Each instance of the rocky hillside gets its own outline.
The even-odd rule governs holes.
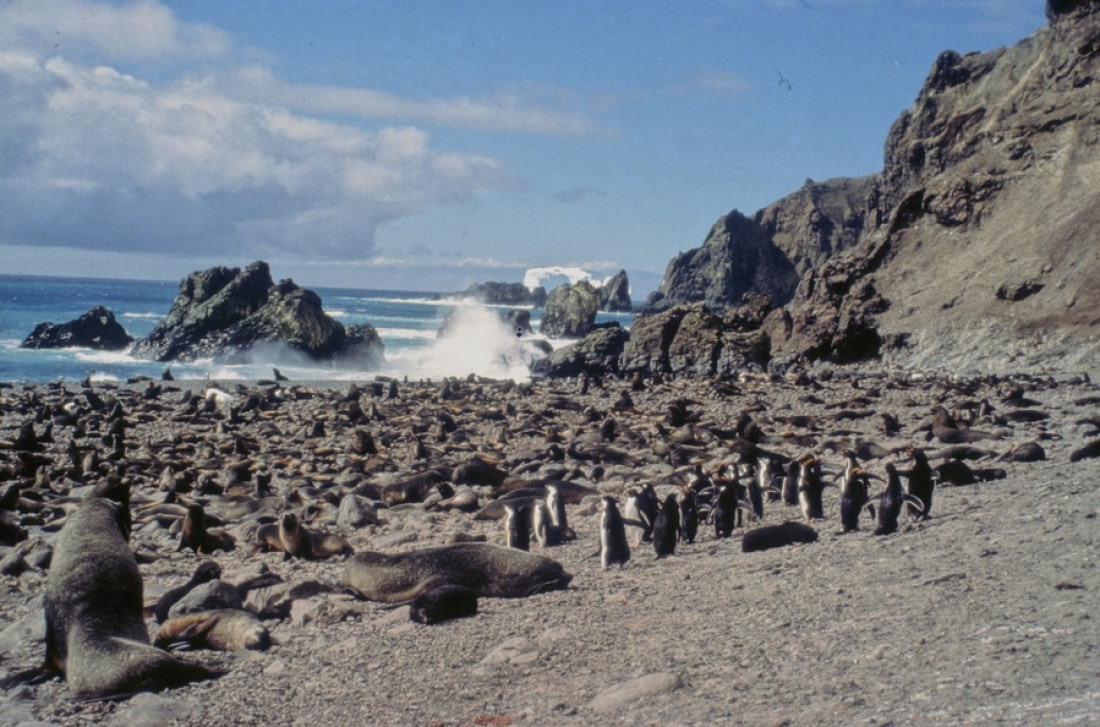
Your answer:
[[[779,307],[765,323],[773,355],[851,361],[875,356],[907,366],[959,369],[1086,368],[1100,363],[1100,138],[1100,3],[1092,0],[1047,2],[1048,25],[1012,47],[962,55],[948,50],[938,57],[913,106],[894,123],[886,138],[883,171],[870,177],[811,183],[749,217],[735,211],[719,220],[702,246],[671,260],[659,291],[649,296],[648,312],[700,301],[719,314],[738,306],[745,291],[766,292]]]

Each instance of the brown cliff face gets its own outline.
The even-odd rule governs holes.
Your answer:
[[[886,136],[883,172],[869,177],[812,183],[753,215],[750,229],[753,247],[779,249],[800,279],[789,298],[759,287],[785,306],[767,322],[773,354],[849,362],[881,354],[885,360],[907,366],[960,369],[1089,368],[1100,361],[1100,105],[1100,1],[1048,2],[1049,25],[1012,47],[965,55],[947,51],[937,59],[913,106],[902,114]],[[698,278],[721,274],[718,269],[674,270],[674,260],[661,287],[666,301],[708,301],[674,280],[693,280],[694,290],[707,288]],[[740,294],[714,306],[727,309],[740,300]]]

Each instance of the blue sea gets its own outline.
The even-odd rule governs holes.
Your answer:
[[[326,313],[345,324],[370,323],[378,332],[385,347],[386,364],[380,369],[361,371],[306,361],[288,352],[267,351],[246,363],[229,365],[212,360],[170,364],[134,359],[125,352],[106,352],[77,348],[42,350],[20,349],[20,344],[40,322],[67,323],[99,304],[109,308],[131,337],[144,338],[169,311],[180,286],[177,282],[64,278],[0,275],[0,382],[40,382],[62,380],[124,381],[137,376],[160,377],[167,367],[176,379],[250,380],[272,378],[274,366],[294,381],[369,380],[378,374],[419,380],[476,374],[493,378],[527,379],[530,365],[540,354],[536,342],[542,309],[531,309],[533,335],[519,338],[500,318],[509,308],[490,307],[421,292],[311,288],[321,297]],[[633,315],[600,313],[596,322],[614,320],[629,328]],[[449,313],[454,315],[445,335],[437,335]],[[549,341],[556,347],[568,342]]]

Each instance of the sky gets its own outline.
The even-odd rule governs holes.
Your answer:
[[[177,280],[192,270],[268,260],[274,278],[293,278],[299,285],[448,292],[486,281],[520,282],[528,267],[580,266],[598,279],[626,269],[637,301],[656,287],[671,258],[702,243],[714,222],[734,208],[750,214],[803,186],[805,180],[863,176],[881,170],[883,146],[890,125],[915,99],[936,57],[944,50],[985,51],[1017,42],[1045,24],[1043,0],[636,0],[623,1],[213,0],[110,2],[84,0],[0,0],[0,273]]]

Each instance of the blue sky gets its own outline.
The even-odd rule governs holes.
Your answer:
[[[716,219],[735,208],[750,213],[799,188],[805,180],[864,175],[881,169],[883,144],[891,122],[913,102],[936,56],[943,50],[982,51],[1014,43],[1044,25],[1043,0],[679,0],[675,2],[419,2],[281,1],[91,2],[80,0],[0,0],[0,109],[0,175],[0,263],[1,272],[176,279],[196,268],[269,260],[275,277],[291,277],[304,285],[449,291],[487,280],[520,281],[526,267],[580,266],[601,278],[626,268],[638,300],[654,288],[672,256],[699,245]]]

